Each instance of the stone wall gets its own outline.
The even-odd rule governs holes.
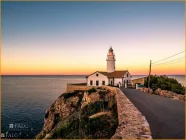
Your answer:
[[[116,130],[115,136],[114,134],[112,138],[112,139],[125,138],[141,138],[152,139],[151,135],[151,131],[148,123],[145,117],[139,111],[128,99],[119,88],[115,88],[117,104],[118,119],[119,123],[118,127]]]
[[[80,85],[76,85],[70,84],[66,86],[66,92],[68,92],[76,90],[85,90],[85,91],[90,89],[94,87],[92,86]]]
[[[66,87],[66,92],[68,92],[76,90],[81,90],[86,91],[92,88],[97,87],[95,86],[89,86],[79,85],[73,84],[75,85],[71,84],[68,84]],[[100,86],[102,87],[111,91],[111,92],[115,92],[115,87],[105,86]]]

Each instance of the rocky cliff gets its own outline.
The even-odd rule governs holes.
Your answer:
[[[36,137],[37,139],[48,138],[64,138],[62,139],[71,138],[69,139],[76,138],[87,138],[91,139],[96,138],[110,138],[113,136],[118,125],[117,106],[115,98],[115,93],[114,93],[107,89],[102,87],[92,88],[86,91],[82,90],[70,91],[62,94],[46,111],[43,128],[40,133]]]

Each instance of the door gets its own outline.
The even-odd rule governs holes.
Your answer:
[[[121,87],[121,82],[120,83],[119,81],[118,86]]]
[[[102,81],[102,85],[105,85],[105,81]]]
[[[97,79],[96,84],[97,87],[99,85],[99,81]]]

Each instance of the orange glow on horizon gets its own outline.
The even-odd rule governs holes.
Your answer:
[[[68,66],[62,67],[41,65],[40,67],[36,66],[16,66],[2,67],[1,69],[2,75],[88,75],[96,71],[106,71],[106,68],[98,66],[96,69],[94,66],[90,67],[82,66]],[[155,74],[159,75],[164,74],[168,75],[175,74],[180,74],[180,75],[185,73],[185,66],[180,64],[181,65],[168,66],[170,65],[158,67],[152,66],[151,73],[151,74]],[[149,71],[149,70],[148,66],[145,66],[143,65],[139,67],[135,66],[133,67],[129,67],[128,69],[132,76],[133,75],[148,75]],[[121,67],[117,67],[119,68],[115,70],[128,70],[126,69],[122,69]]]

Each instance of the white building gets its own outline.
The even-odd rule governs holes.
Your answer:
[[[91,74],[86,77],[88,87],[89,86],[96,86],[107,85],[121,86],[128,86],[126,85],[131,84],[131,76],[128,70],[124,70],[116,71],[115,68],[115,55],[114,55],[112,47],[111,47],[108,52],[107,57],[107,72],[105,72],[97,71]]]

